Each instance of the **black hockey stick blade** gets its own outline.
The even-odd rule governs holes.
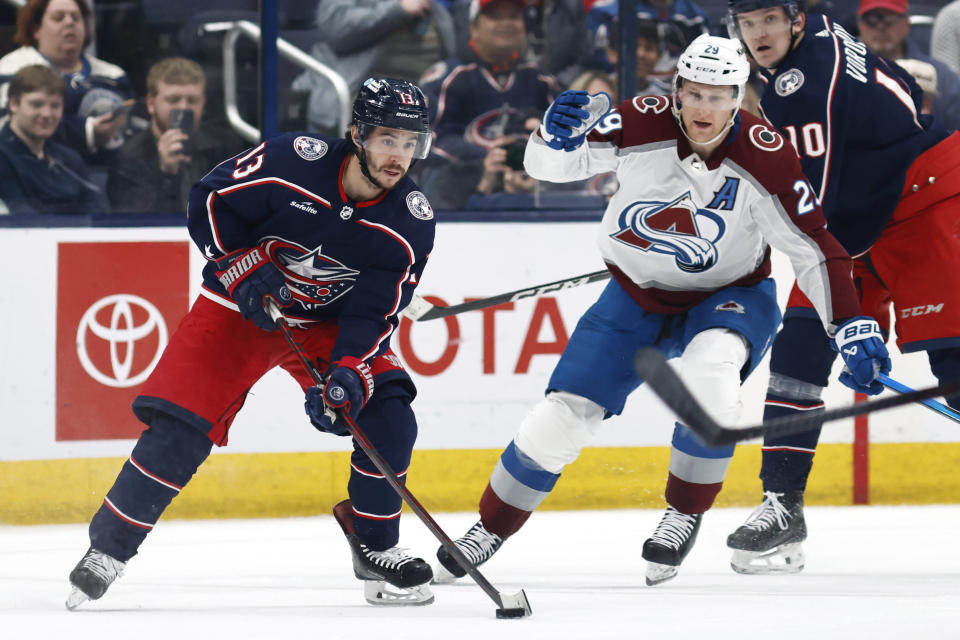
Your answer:
[[[943,384],[938,386],[825,411],[808,412],[781,417],[753,426],[731,428],[722,426],[715,422],[697,402],[679,376],[667,362],[662,353],[655,348],[645,348],[638,351],[635,361],[636,372],[677,416],[679,421],[696,433],[708,446],[724,446],[766,435],[787,435],[808,431],[829,422],[892,408],[943,395],[950,395],[960,390],[960,380]]]
[[[590,283],[608,279],[611,275],[609,271],[603,270],[497,295],[486,298],[449,306],[437,306],[415,294],[403,312],[405,316],[415,321],[426,321],[490,307],[526,298],[533,298],[542,296],[548,293],[581,286]]]
[[[356,423],[348,414],[341,414],[328,407],[325,412],[333,421],[344,424],[354,440],[380,472],[388,483],[454,559],[498,606],[496,618],[516,618],[532,615],[532,609],[523,590],[514,595],[505,595],[498,591],[462,553],[429,513],[399,479],[397,475]],[[264,308],[284,337],[290,347],[315,383],[323,386],[324,380],[300,344],[295,340],[279,307],[272,298],[266,297]]]

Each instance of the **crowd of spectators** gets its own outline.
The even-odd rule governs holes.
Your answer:
[[[121,47],[101,46],[110,59],[96,57],[97,43],[111,43],[109,27],[125,21],[99,18],[122,4],[106,0],[29,0],[3,24],[15,43],[0,49],[0,213],[182,213],[190,186],[220,161],[238,153],[248,144],[222,123],[219,82],[220,72],[168,34],[165,46],[154,46],[145,22],[140,45],[125,59]],[[297,44],[343,77],[351,93],[369,76],[389,76],[419,83],[428,97],[435,139],[430,156],[411,171],[437,209],[533,207],[531,197],[561,189],[602,196],[616,187],[602,180],[562,187],[534,181],[522,170],[523,143],[556,94],[569,88],[606,92],[619,101],[619,0],[310,0],[316,7]],[[960,126],[960,1],[920,6],[923,15],[936,16],[932,30],[913,38],[908,0],[806,0],[807,10],[826,14],[862,39],[870,50],[903,66],[924,90],[924,110],[952,130]],[[637,2],[636,94],[669,95],[676,56],[700,33],[726,34],[726,0],[641,0]],[[342,136],[338,97],[327,79],[302,69],[286,78],[280,89],[282,97],[301,96],[302,104],[296,128]],[[743,107],[755,111],[763,87],[755,84]],[[150,2],[142,2],[138,19],[148,14]]]

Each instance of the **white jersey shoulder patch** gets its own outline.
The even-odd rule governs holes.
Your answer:
[[[406,203],[411,214],[416,218],[423,220],[429,220],[434,217],[434,213],[432,207],[423,193],[419,191],[412,191],[406,197]]]
[[[314,161],[324,156],[328,150],[327,143],[319,139],[307,136],[299,136],[293,141],[293,146],[297,154],[302,158],[308,161]]]

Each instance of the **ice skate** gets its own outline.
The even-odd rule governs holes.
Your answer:
[[[114,558],[91,547],[72,571],[68,577],[73,588],[66,601],[65,605],[69,610],[73,610],[85,601],[99,599],[106,591],[116,578],[121,577],[125,563]]]
[[[641,555],[648,562],[646,572],[646,584],[651,587],[676,577],[682,562],[694,544],[702,519],[702,514],[685,514],[668,505],[664,516],[651,537],[644,542]]]
[[[426,605],[434,602],[434,596],[429,587],[433,572],[429,564],[422,559],[407,554],[405,549],[394,547],[380,551],[372,550],[363,543],[355,533],[353,525],[352,505],[348,499],[337,504],[334,508],[334,515],[343,530],[350,545],[355,576],[364,582],[363,589],[365,599],[372,605]]]
[[[486,530],[480,520],[461,537],[454,541],[455,545],[473,566],[479,566],[491,558],[504,542],[503,538]],[[437,584],[450,583],[463,576],[467,573],[441,545],[437,552],[438,563],[434,576],[433,582]]]
[[[804,566],[804,558],[801,543],[807,536],[803,512],[803,491],[780,493],[767,491],[761,504],[748,518],[746,522],[728,537],[727,544],[733,551],[731,566],[735,572],[746,574],[791,574],[800,572]]]

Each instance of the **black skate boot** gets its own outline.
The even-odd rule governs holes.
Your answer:
[[[694,544],[701,522],[703,514],[685,514],[668,505],[664,516],[651,537],[644,542],[641,555],[648,563],[646,573],[646,585],[653,586],[671,579],[677,575],[680,565]]]
[[[434,602],[434,597],[429,587],[433,572],[429,564],[422,559],[407,554],[403,548],[395,547],[381,551],[370,550],[354,532],[352,507],[349,500],[345,500],[334,506],[334,515],[344,532],[351,549],[355,576],[364,582],[364,596],[369,603],[377,605],[426,605]]]
[[[766,491],[761,505],[748,517],[747,521],[728,537],[727,544],[734,552],[730,563],[734,571],[744,574],[799,573],[803,568],[805,563],[801,543],[807,536],[803,512],[803,491],[780,493]]]
[[[486,530],[481,521],[477,521],[462,537],[454,541],[455,545],[473,566],[479,566],[488,560],[494,555],[504,542],[503,538]],[[434,584],[450,583],[463,576],[467,573],[441,545],[437,552],[437,558],[439,562],[434,575]]]
[[[70,611],[86,601],[99,599],[106,591],[116,578],[122,575],[125,563],[114,558],[91,547],[72,571],[68,577],[73,588],[66,601],[66,606]]]

